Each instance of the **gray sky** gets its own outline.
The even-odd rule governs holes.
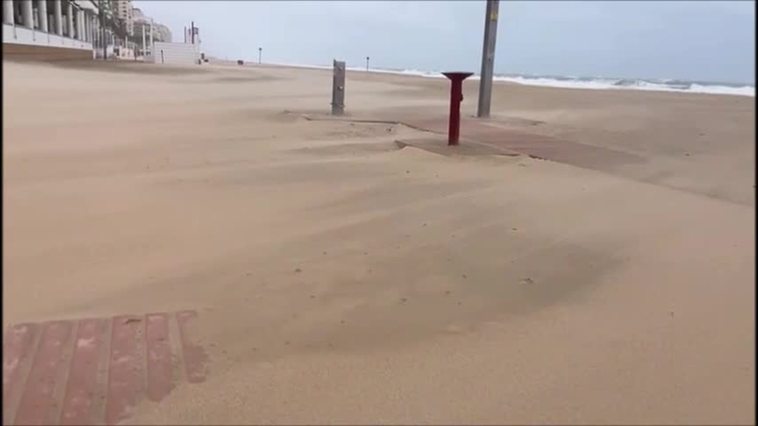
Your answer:
[[[572,2],[564,1],[503,1],[501,2],[496,57],[496,72],[547,75],[661,78],[755,83],[755,1],[647,1],[635,2],[601,1]],[[200,31],[204,51],[212,56],[251,60],[257,58],[257,47],[263,47],[263,62],[311,64],[330,64],[333,58],[346,60],[349,66],[364,66],[366,56],[370,56],[372,66],[403,69],[480,71],[485,2],[478,1],[159,1],[134,1],[143,12],[172,29],[174,41],[183,41],[182,29],[193,20]]]

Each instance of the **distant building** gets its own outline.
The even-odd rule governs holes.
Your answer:
[[[141,37],[144,26],[145,34],[149,35],[151,25],[152,23],[153,39],[156,42],[172,42],[172,34],[169,28],[162,24],[155,22],[149,17],[148,17],[138,8],[133,8],[133,21],[134,35],[137,37]]]
[[[133,7],[132,10],[133,16],[133,20],[134,18],[135,22],[141,19],[145,19],[145,15],[144,14],[141,10],[140,8]]]
[[[132,0],[112,0],[115,12],[116,17],[123,22],[125,27],[126,33],[130,36],[134,36],[134,20],[133,13]]]
[[[168,27],[162,24],[158,23],[153,23],[153,36],[155,41],[161,42],[165,42],[169,43],[172,42],[172,34]]]

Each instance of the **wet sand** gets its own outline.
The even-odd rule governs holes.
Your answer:
[[[211,360],[209,379],[200,385],[180,385],[159,404],[140,403],[130,423],[480,423],[691,423],[754,423],[754,241],[754,99],[745,97],[622,91],[589,91],[496,84],[492,117],[522,130],[637,155],[645,161],[600,171],[526,157],[441,155],[413,147],[399,148],[395,141],[434,137],[401,125],[305,120],[302,115],[329,111],[331,71],[249,66],[177,69],[135,64],[47,65],[5,62],[3,83],[4,255],[4,328],[16,322],[194,309],[200,313],[200,333]],[[348,73],[346,110],[354,116],[383,118],[446,114],[447,81],[381,74]],[[463,113],[475,112],[477,82],[466,82]]]

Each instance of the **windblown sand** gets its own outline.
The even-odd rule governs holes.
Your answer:
[[[3,96],[4,326],[24,321],[198,309],[202,338],[211,358],[209,379],[200,385],[179,385],[162,403],[139,405],[130,423],[407,423],[613,423],[730,424],[754,422],[755,274],[755,103],[750,97],[623,91],[589,91],[496,84],[493,119],[531,123],[534,132],[640,155],[645,162],[605,173],[527,157],[440,155],[411,147],[399,149],[394,140],[433,137],[400,125],[304,120],[301,114],[329,112],[330,71],[263,67],[205,66],[186,70],[139,64],[73,64],[58,66],[4,61]],[[346,110],[361,115],[446,114],[448,85],[445,80],[349,72]],[[464,115],[475,112],[477,81],[465,82]]]

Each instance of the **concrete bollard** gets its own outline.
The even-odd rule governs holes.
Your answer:
[[[332,115],[340,115],[344,114],[345,81],[345,62],[334,60],[333,63],[333,84],[331,110]]]

